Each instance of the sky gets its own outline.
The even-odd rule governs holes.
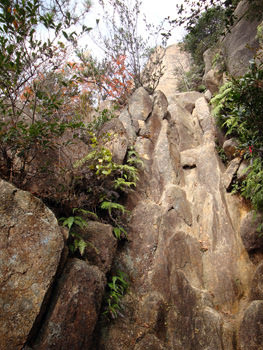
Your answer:
[[[183,0],[141,0],[142,2],[141,13],[145,14],[148,22],[157,25],[169,15],[172,20],[176,15],[176,4],[179,4],[183,2]],[[101,18],[101,13],[100,7],[96,4],[97,0],[93,0],[91,9],[88,16],[89,26],[96,28],[96,19]],[[185,33],[184,29],[179,27],[174,30],[167,44],[170,45],[181,41]],[[100,58],[100,51],[95,44],[91,39],[85,38],[82,42],[83,45],[87,45],[92,54]],[[143,37],[143,28],[141,34]]]

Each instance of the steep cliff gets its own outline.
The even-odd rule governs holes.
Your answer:
[[[124,300],[124,317],[116,320],[98,332],[93,348],[106,350],[115,349],[179,349],[214,349],[228,350],[241,349],[260,349],[262,345],[262,301],[255,301],[250,304],[251,296],[251,285],[256,266],[251,261],[241,239],[240,232],[248,227],[245,223],[250,208],[239,198],[226,192],[227,173],[216,152],[216,132],[213,119],[210,114],[208,103],[202,95],[193,92],[167,96],[172,102],[168,104],[166,96],[158,90],[151,99],[142,87],[134,94],[127,109],[119,118],[130,117],[125,129],[135,138],[135,148],[144,162],[140,183],[135,193],[128,197],[128,206],[131,210],[131,217],[129,227],[129,241],[118,254],[114,264],[125,271],[129,277],[130,286],[129,291]],[[135,112],[144,105],[139,117]]]
[[[68,231],[60,228],[54,215],[41,201],[28,192],[22,191],[5,181],[0,181],[0,235],[1,239],[0,284],[0,350],[32,349],[37,350],[204,350],[263,350],[263,239],[256,230],[261,216],[255,216],[250,204],[239,196],[228,193],[234,177],[240,176],[243,164],[240,157],[233,158],[226,169],[216,150],[219,135],[208,104],[212,93],[203,94],[194,91],[183,93],[177,91],[178,77],[175,72],[179,59],[184,70],[189,67],[189,58],[176,45],[168,48],[165,59],[166,71],[157,90],[152,96],[142,87],[135,91],[118,117],[104,124],[100,135],[110,133],[112,137],[105,146],[112,150],[114,160],[119,164],[125,159],[128,146],[133,146],[143,162],[140,172],[140,179],[135,190],[122,199],[130,213],[127,240],[118,244],[110,225],[91,221],[81,234],[89,243],[85,256],[70,258],[67,245]],[[113,320],[106,319],[102,308],[107,278],[111,270],[116,271],[120,270],[126,274],[129,285],[127,292],[121,302],[123,308],[120,316]],[[72,162],[82,157],[89,151],[84,142],[79,140],[66,152],[65,161]],[[31,183],[31,187],[45,185],[44,179],[42,184]],[[216,90],[222,79],[222,75],[214,86]],[[230,157],[232,144],[228,142]]]

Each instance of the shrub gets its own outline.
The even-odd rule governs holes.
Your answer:
[[[199,17],[195,24],[195,25],[188,29],[188,34],[184,37],[183,41],[185,50],[191,53],[194,62],[197,66],[202,67],[204,66],[203,59],[203,53],[209,48],[213,47],[219,39],[223,32],[225,23],[225,10],[220,7],[213,7],[208,9]]]
[[[250,165],[248,174],[241,184],[236,184],[235,188],[239,190],[244,197],[251,200],[253,207],[257,210],[263,210],[263,183],[262,179],[263,171],[263,163],[262,159],[263,153],[263,136],[262,132],[263,126],[263,63],[251,60],[248,72],[240,78],[233,78],[221,88],[219,92],[211,101],[213,108],[213,112],[218,121],[219,126],[223,128],[227,135],[235,137],[239,140],[239,146],[243,157],[250,159]]]

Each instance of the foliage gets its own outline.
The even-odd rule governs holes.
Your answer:
[[[263,124],[263,63],[251,60],[248,72],[240,78],[233,78],[221,88],[218,94],[211,101],[214,108],[213,111],[219,125],[225,130],[226,134],[235,137],[239,140],[239,146],[243,157],[250,159],[249,172],[241,184],[235,184],[235,190],[241,190],[241,195],[250,200],[255,209],[259,210],[263,210],[263,187],[262,174],[263,136],[262,132]]]
[[[62,221],[62,225],[68,227],[70,236],[72,241],[69,245],[69,247],[72,253],[79,251],[79,252],[82,257],[88,244],[81,236],[81,235],[77,233],[72,231],[72,227],[78,227],[83,228],[88,226],[88,224],[86,220],[81,216],[77,215],[72,215],[74,216],[66,217],[68,218],[62,217],[58,221]],[[77,211],[78,211],[83,215],[91,215],[96,218],[97,218],[96,214],[86,210],[75,208],[72,210],[73,214]]]
[[[126,280],[126,276],[123,272],[119,271],[118,271],[116,275],[112,276],[111,280],[107,285],[107,290],[105,306],[105,310],[103,314],[113,319],[115,319],[119,316],[123,316],[124,315],[120,312],[123,308],[121,301],[127,290],[128,286],[128,284]]]
[[[263,126],[262,110],[263,106],[263,63],[256,63],[252,60],[250,63],[250,69],[245,75],[238,79],[234,78],[220,89],[219,94],[212,99],[211,102],[214,107],[214,114],[218,119],[219,124],[227,130],[227,134],[238,137],[243,147],[248,149],[248,146],[253,146],[255,150],[263,146],[263,136],[261,131]]]
[[[225,23],[225,10],[220,7],[213,7],[208,9],[200,15],[199,19],[196,22],[188,31],[188,34],[184,37],[183,41],[185,50],[191,53],[194,63],[197,67],[203,66],[203,53],[209,48],[213,47],[218,40],[222,34],[224,29]]]
[[[254,158],[252,163],[248,168],[248,174],[243,182],[242,181],[241,188],[241,195],[245,198],[251,200],[251,202],[255,210],[260,211],[258,210],[263,211],[263,164],[261,156],[256,158]]]
[[[194,27],[202,14],[204,12],[214,7],[224,8],[226,16],[225,17],[225,24],[228,29],[233,25],[235,18],[234,11],[240,0],[197,0],[199,1],[193,0],[186,0],[181,4],[176,5],[177,9],[177,15],[178,15],[176,19],[172,19],[171,22],[174,25],[185,25],[186,29],[191,30],[192,27]],[[255,0],[248,0],[252,3]],[[258,2],[261,0],[256,0]]]
[[[78,78],[78,82],[84,90],[96,97],[98,105],[100,105],[101,100],[109,99],[114,101],[118,105],[124,105],[132,90],[133,86],[133,77],[127,67],[127,60],[125,55],[117,54],[109,59],[103,59],[101,62],[94,58],[83,50],[78,52],[78,55],[80,62],[74,64],[74,72]]]
[[[228,160],[227,156],[223,148],[218,145],[217,144],[216,149],[218,154],[223,163],[226,164]]]
[[[164,22],[157,26],[147,23],[146,19],[141,12],[141,6],[142,2],[139,0],[126,1],[122,0],[108,0],[110,1],[99,0],[104,16],[98,21],[97,32],[94,30],[91,34],[97,44],[104,52],[107,58],[106,65],[111,61],[121,60],[125,58],[126,75],[133,79],[134,88],[143,86],[151,91],[155,89],[162,73],[162,61],[164,54],[164,50],[156,50],[159,45],[165,47],[170,34],[169,30],[164,30]],[[145,28],[145,32],[149,35],[143,38],[139,33],[139,19],[143,16],[143,21]],[[145,65],[149,57],[149,52],[152,52],[152,47],[155,48],[150,65]],[[154,72],[154,78],[151,78]]]
[[[205,90],[205,88],[202,84],[203,69],[203,65],[199,66],[195,65],[192,61],[192,63],[191,67],[189,71],[184,71],[183,69],[179,69],[177,68],[175,72],[176,74],[179,78],[178,86],[178,90],[181,92],[192,91],[199,91],[201,92]]]
[[[6,0],[0,2],[0,111],[1,115],[0,126],[0,172],[2,177],[13,182],[19,187],[24,186],[36,175],[38,169],[33,169],[32,165],[37,156],[43,155],[47,149],[54,149],[58,146],[56,139],[64,134],[67,129],[73,130],[81,125],[71,121],[67,116],[65,108],[69,101],[63,92],[63,87],[68,86],[68,91],[73,89],[61,76],[57,71],[65,57],[67,49],[65,41],[70,45],[75,44],[78,34],[84,33],[90,29],[83,25],[80,33],[70,30],[79,20],[80,16],[71,16],[69,11],[74,5],[72,1],[60,0],[45,2],[38,0],[24,1],[26,0],[12,1]],[[41,39],[40,31],[46,39]]]

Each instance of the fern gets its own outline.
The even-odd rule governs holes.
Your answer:
[[[127,238],[127,232],[123,227],[119,226],[118,227],[114,227],[113,230],[115,237],[119,240],[121,240],[122,236],[124,236],[124,238]]]
[[[111,282],[108,283],[107,286],[108,291],[107,296],[105,310],[103,314],[109,316],[113,319],[115,319],[119,316],[123,316],[121,312],[123,308],[121,304],[121,300],[125,294],[127,290],[128,286],[128,282],[126,280],[126,274],[118,270],[117,275],[116,275],[112,277]]]
[[[101,204],[101,208],[107,210],[108,210],[110,216],[112,213],[112,209],[115,209],[121,211],[122,214],[125,214],[127,211],[124,206],[118,203],[106,201],[103,201]]]

